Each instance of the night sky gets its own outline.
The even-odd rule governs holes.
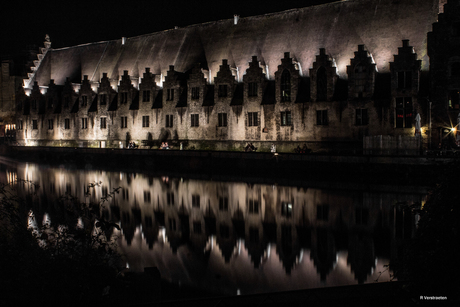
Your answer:
[[[3,58],[15,55],[29,45],[43,46],[45,34],[49,34],[54,49],[93,42],[110,40],[141,35],[174,28],[175,26],[184,27],[189,25],[225,19],[231,19],[236,14],[245,17],[270,13],[296,8],[338,1],[336,0],[288,0],[275,2],[270,0],[260,1],[226,1],[210,0],[192,1],[175,0],[168,1],[156,0],[102,1],[95,0],[91,1],[29,1],[14,0],[10,4],[3,3],[0,12],[2,25],[0,29],[1,33],[0,54]]]

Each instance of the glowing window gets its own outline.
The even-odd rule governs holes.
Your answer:
[[[281,126],[290,126],[292,125],[291,112],[292,111],[283,111],[285,112],[281,112]]]

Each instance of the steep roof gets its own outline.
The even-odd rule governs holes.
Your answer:
[[[268,66],[271,80],[285,52],[289,52],[301,65],[303,75],[308,77],[309,69],[321,47],[335,60],[340,77],[346,78],[346,65],[350,64],[358,45],[364,45],[373,57],[379,71],[386,72],[403,39],[408,39],[422,61],[422,70],[428,70],[428,59],[426,51],[426,36],[437,19],[439,0],[349,0],[257,16],[240,18],[235,26],[233,19],[211,22],[129,38],[123,43],[122,39],[88,44],[48,51],[34,76],[34,80],[41,85],[48,84],[50,79],[54,79],[56,84],[63,84],[67,76],[74,82],[80,82],[83,75],[88,75],[89,81],[99,81],[105,71],[110,79],[118,80],[125,70],[134,78],[139,77],[147,66],[153,73],[166,75],[169,65],[174,65],[175,70],[184,72],[192,68],[196,62],[207,63],[213,78],[219,70],[219,65],[223,59],[228,59],[231,66],[236,67],[243,72],[248,68],[251,57],[255,55]]]

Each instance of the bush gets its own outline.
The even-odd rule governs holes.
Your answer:
[[[0,241],[2,272],[1,286],[5,294],[0,297],[0,306],[16,306],[28,304],[53,306],[62,305],[71,306],[101,303],[109,300],[103,295],[105,289],[114,282],[120,268],[121,258],[117,253],[115,243],[107,240],[106,233],[118,225],[105,221],[100,215],[100,209],[104,202],[97,204],[82,204],[76,199],[69,196],[61,197],[54,206],[62,210],[57,213],[66,217],[57,219],[62,222],[67,219],[74,220],[80,216],[90,222],[88,228],[55,225],[46,225],[32,229],[27,227],[27,219],[34,220],[30,210],[37,199],[37,195],[33,193],[21,199],[12,185],[0,185]],[[19,184],[26,184],[32,186],[35,192],[39,187],[29,182],[19,181]]]

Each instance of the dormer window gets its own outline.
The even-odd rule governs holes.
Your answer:
[[[258,95],[258,84],[255,82],[249,82],[248,85],[248,97],[257,97]]]
[[[81,104],[82,107],[86,107],[88,103],[88,96],[84,95],[85,96],[81,96],[82,101]]]
[[[225,84],[220,84],[218,88],[218,97],[227,97],[227,85]]]
[[[317,74],[317,101],[326,101],[327,99],[327,78],[326,69],[322,66],[318,69]]]
[[[123,92],[119,94],[121,95],[120,102],[122,104],[126,104],[128,100],[128,94],[127,92]]]
[[[355,66],[354,75],[355,93],[357,97],[362,97],[362,93],[365,91],[365,87],[367,79],[367,71],[366,66],[359,64]]]
[[[193,99],[199,99],[199,87],[194,87],[190,90],[192,90],[191,97]]]
[[[167,89],[167,101],[171,101],[174,100],[174,89]]]
[[[412,86],[412,72],[410,71],[399,71],[397,74],[397,79],[398,85],[397,89],[410,89]]]
[[[101,94],[100,97],[100,105],[106,105],[107,103],[107,94]]]
[[[291,101],[291,78],[290,74],[288,70],[284,70],[281,76],[280,93],[281,91],[281,101],[283,102],[287,102]]]
[[[149,102],[150,100],[150,90],[144,90],[143,93],[143,102]]]

